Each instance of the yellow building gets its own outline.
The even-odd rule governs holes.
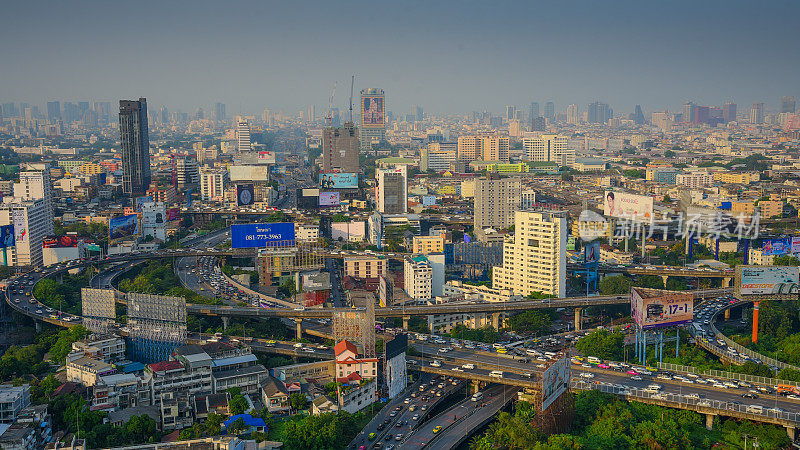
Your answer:
[[[356,256],[344,258],[345,272],[344,270],[346,276],[363,279],[376,278],[380,275],[386,275],[387,271],[387,262],[385,258],[380,256]]]
[[[87,162],[89,163],[84,164],[79,167],[80,172],[86,175],[91,175],[103,173],[105,172],[105,168],[98,164],[91,162]]]
[[[783,201],[768,200],[758,202],[758,207],[762,218],[769,218],[782,215],[783,211]]]
[[[530,171],[530,167],[524,163],[518,163],[516,164],[490,164],[487,168],[487,172],[508,173],[525,173]]]
[[[741,216],[743,215],[748,216],[752,216],[755,211],[755,205],[753,201],[732,201],[731,204],[731,214],[735,217]]]
[[[445,236],[439,235],[437,236],[414,236],[413,241],[413,253],[418,254],[426,254],[444,252]]]
[[[723,183],[740,184],[748,184],[759,181],[760,177],[758,173],[738,173],[724,172],[720,171],[713,174],[713,180]]]

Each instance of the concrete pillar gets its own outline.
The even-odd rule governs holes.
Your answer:
[[[302,330],[303,332],[302,325],[302,319],[298,318],[296,318],[295,320],[294,318],[296,325],[296,337],[298,340],[302,338]]]
[[[790,438],[793,443],[796,440],[797,434],[797,428],[792,426],[787,426],[786,428],[788,437]]]
[[[39,321],[35,321],[35,329],[37,333],[42,331],[42,323]]]
[[[480,389],[480,381],[475,380],[471,380],[469,386],[469,394],[473,394],[479,391]]]
[[[500,312],[493,312],[492,315],[492,325],[496,331],[500,329]]]
[[[574,315],[574,330],[576,331],[580,331],[582,327],[582,308],[575,308]]]
[[[752,318],[752,342],[757,344],[758,337],[759,315],[759,310],[760,302],[754,301],[753,313]]]
[[[223,328],[225,330],[227,330],[228,326],[229,326],[230,318],[229,316],[222,316]]]
[[[732,280],[732,277],[724,277],[722,280],[722,287],[725,288],[729,288]]]
[[[726,321],[730,320],[731,313],[731,309],[729,308],[724,311],[724,318]]]
[[[706,423],[706,427],[708,430],[712,430],[713,428],[713,423],[715,415],[713,414],[707,414],[705,415]]]
[[[410,316],[403,316],[402,319],[402,325],[403,329],[408,330],[409,324]]]
[[[668,275],[662,275],[661,277],[664,285],[666,288],[667,281],[669,277]]]

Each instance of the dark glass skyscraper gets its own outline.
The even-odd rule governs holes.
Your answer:
[[[123,192],[129,195],[143,193],[148,189],[151,181],[147,103],[145,98],[141,98],[137,101],[127,100],[120,100],[120,111],[119,115],[122,162],[123,172]]]

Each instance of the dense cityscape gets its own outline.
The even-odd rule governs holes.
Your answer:
[[[0,447],[6,450],[75,449],[588,449],[800,448],[800,113],[796,80],[783,79],[791,54],[762,79],[743,84],[738,77],[680,78],[640,86],[596,62],[593,82],[566,74],[567,88],[547,77],[521,88],[499,68],[482,68],[511,87],[483,85],[453,95],[475,76],[453,72],[440,84],[438,62],[415,59],[416,70],[431,64],[430,83],[394,65],[376,73],[364,56],[309,75],[273,72],[272,82],[253,87],[234,64],[220,56],[218,70],[239,74],[241,83],[210,82],[197,92],[191,75],[176,84],[169,74],[194,56],[194,47],[233,41],[220,30],[232,16],[200,5],[191,18],[150,6],[155,21],[170,20],[185,34],[187,21],[211,26],[170,65],[151,38],[173,49],[184,37],[146,25],[141,48],[125,47],[134,55],[159,61],[133,84],[101,82],[94,55],[118,41],[102,25],[63,36],[65,46],[87,45],[78,67],[58,57],[62,72],[24,78],[30,55],[44,49],[36,39],[20,39],[18,50],[0,50],[10,78],[0,81],[0,385]],[[316,13],[308,12],[309,35],[288,43],[274,30],[257,31],[287,51],[266,50],[270,64],[300,64],[291,53],[325,32],[337,46],[344,35]],[[409,22],[409,10],[386,6],[385,17],[397,15],[389,29],[411,46],[427,22]],[[769,7],[734,5],[727,15],[736,24],[760,23],[783,14]],[[775,47],[739,47],[742,58],[779,53],[790,27],[757,38]],[[435,34],[461,52],[479,47],[444,22]],[[57,14],[84,16],[87,4],[42,13],[47,24]],[[604,48],[605,59],[634,48],[610,31],[620,48]],[[677,28],[671,16],[651,22],[655,33]],[[271,5],[287,14],[283,27],[301,21],[294,7]],[[473,4],[453,13],[470,23],[480,16]],[[495,36],[511,55],[522,36]],[[327,43],[315,43],[307,55],[325,62]],[[497,7],[509,22],[522,5]],[[402,60],[406,49],[376,38]],[[626,5],[632,17],[656,14]],[[593,5],[578,21],[602,15]],[[497,13],[482,11],[493,32]],[[35,12],[20,4],[19,21]],[[576,50],[568,39],[553,48]],[[591,82],[600,94],[584,95]],[[569,57],[549,61],[569,67]],[[687,49],[687,62],[702,54]]]

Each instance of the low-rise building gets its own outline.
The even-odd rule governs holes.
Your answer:
[[[413,236],[413,253],[418,254],[438,253],[444,251],[445,238],[444,235],[437,235],[433,236]]]
[[[289,399],[289,393],[283,382],[271,376],[267,376],[261,381],[262,401],[270,413],[280,413],[290,410]]]
[[[30,385],[26,384],[20,386],[0,385],[0,423],[5,424],[13,423],[17,418],[23,409],[27,407],[31,404],[30,395]]]
[[[116,373],[116,369],[112,365],[100,360],[84,356],[73,360],[66,363],[66,373],[67,381],[76,382],[88,387],[95,386],[99,377]]]
[[[345,265],[344,275],[349,276],[354,278],[367,279],[373,278],[377,279],[379,275],[386,275],[387,271],[387,260],[382,256],[356,256],[344,258],[344,267]]]

